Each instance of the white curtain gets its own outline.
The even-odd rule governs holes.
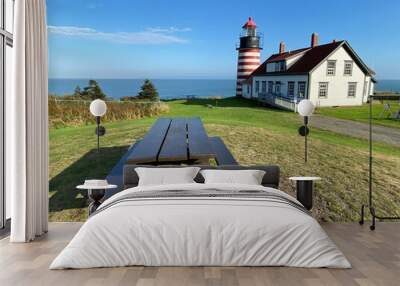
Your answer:
[[[47,232],[48,227],[48,94],[47,33],[45,0],[16,0],[15,5],[14,36],[14,50],[13,93],[8,99],[10,108],[6,115],[8,143],[6,147],[6,168],[9,168],[6,186],[11,188],[11,231],[10,242],[27,242]]]

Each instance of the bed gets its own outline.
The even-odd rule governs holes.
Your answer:
[[[350,264],[343,254],[307,210],[294,198],[278,190],[279,182],[279,168],[275,166],[252,166],[248,167],[236,166],[201,166],[201,170],[212,169],[239,170],[260,170],[265,171],[260,185],[205,183],[201,174],[197,175],[194,183],[144,186],[138,186],[139,177],[135,170],[138,166],[127,164],[124,168],[124,180],[125,190],[107,199],[87,221],[72,240],[51,264],[50,269],[109,267],[140,265],[149,266],[274,266],[351,268]]]

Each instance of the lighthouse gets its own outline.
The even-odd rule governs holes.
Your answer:
[[[242,97],[242,86],[241,82],[247,78],[260,64],[260,53],[261,49],[260,42],[260,37],[256,30],[257,27],[256,24],[250,16],[248,20],[242,27],[243,30],[241,34],[240,39],[239,47],[237,47],[238,53],[237,75],[236,92],[237,97]]]

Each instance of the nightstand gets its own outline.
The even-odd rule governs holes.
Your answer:
[[[76,187],[78,189],[85,189],[88,191],[88,195],[92,202],[90,204],[88,208],[89,208],[89,216],[96,211],[99,206],[101,205],[101,201],[103,198],[105,194],[106,189],[110,189],[119,187],[116,185],[112,185],[108,184],[106,180],[85,180],[85,183]]]

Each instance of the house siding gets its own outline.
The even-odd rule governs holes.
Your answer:
[[[360,105],[368,99],[364,91],[369,89],[369,93],[373,92],[373,85],[371,85],[371,78],[365,75],[364,73],[354,60],[353,63],[352,75],[344,75],[344,64],[347,60],[352,61],[352,58],[342,46],[326,59],[315,69],[310,74],[309,97],[312,102],[317,106],[349,106]],[[319,98],[318,94],[319,92],[319,82],[328,82],[328,96],[325,98]],[[336,60],[336,70],[335,75],[327,76],[327,60]],[[349,82],[356,82],[357,84],[355,97],[348,97],[348,86]],[[364,90],[364,85],[372,86],[372,89],[368,88]]]

